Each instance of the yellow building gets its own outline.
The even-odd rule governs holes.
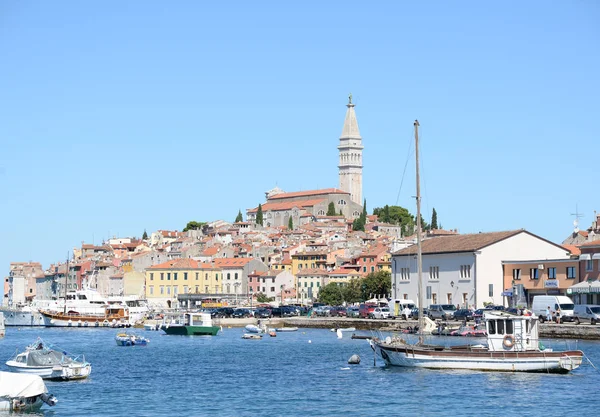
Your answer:
[[[291,255],[292,261],[292,274],[298,276],[299,272],[303,270],[310,269],[326,269],[327,261],[327,252],[323,251],[304,251]]]

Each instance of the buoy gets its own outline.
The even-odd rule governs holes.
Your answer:
[[[308,340],[308,343],[311,344],[313,342],[310,340]]]
[[[360,359],[359,355],[355,354],[351,356],[348,361],[348,364],[360,364]]]
[[[337,338],[339,339],[343,338],[343,334],[341,330],[339,328],[337,331]]]

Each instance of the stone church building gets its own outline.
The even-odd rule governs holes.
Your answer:
[[[272,227],[287,226],[290,216],[295,226],[305,224],[315,220],[317,216],[325,216],[330,202],[334,203],[336,213],[341,213],[350,220],[359,217],[362,212],[362,156],[363,146],[351,94],[350,96],[343,128],[338,147],[339,153],[339,188],[332,188],[316,190],[292,192],[287,193],[277,187],[266,193],[266,202],[262,204],[263,218],[264,225]],[[247,222],[255,222],[258,207],[247,210]]]

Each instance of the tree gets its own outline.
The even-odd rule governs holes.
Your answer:
[[[328,206],[328,210],[326,214],[328,216],[336,216],[335,206],[333,202],[330,202]]]
[[[235,220],[236,224],[238,222],[243,222],[243,217],[240,209],[238,213],[238,214]]]
[[[265,294],[261,292],[259,293],[257,293],[256,298],[257,302],[262,303],[266,303],[270,301],[274,301],[269,297]]]
[[[186,232],[190,230],[201,230],[203,226],[207,224],[206,222],[189,221],[183,230],[183,232]]]
[[[146,230],[145,228],[142,238],[144,240],[148,239],[148,235],[146,231]]]
[[[415,231],[416,218],[405,208],[398,206],[387,206],[387,205],[382,208],[375,208],[372,213],[376,215],[384,222],[394,224],[401,226],[402,235],[407,236],[412,235]]]
[[[363,231],[365,230],[364,223],[363,224],[360,217],[355,219],[354,219],[352,227],[353,232],[354,231]]]
[[[262,227],[263,223],[263,215],[262,206],[263,205],[259,204],[257,212],[256,220],[256,224],[260,224]]]
[[[363,279],[361,285],[362,295],[363,301],[377,295],[383,297],[391,293],[391,272],[383,270],[381,271],[373,272],[369,274]]]
[[[367,219],[367,206],[366,199],[364,199],[364,202],[363,211],[360,217],[361,219],[362,225],[363,223],[363,228],[366,223]]]
[[[341,305],[344,301],[343,293],[343,289],[338,282],[331,282],[319,290],[318,301],[330,305]]]
[[[437,214],[437,213],[434,207],[432,213],[431,225],[431,229],[438,229]]]
[[[293,221],[292,217],[289,217],[288,225],[288,229],[291,230],[293,230]]]
[[[342,208],[341,210],[340,208],[339,215],[339,216],[343,216]]]
[[[362,297],[361,287],[361,283],[362,279],[352,279],[348,284],[343,287],[343,297],[345,302],[350,303],[355,303],[364,300]]]

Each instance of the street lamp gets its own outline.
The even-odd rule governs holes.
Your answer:
[[[238,304],[238,297],[237,299],[238,293],[238,288],[240,284],[240,282],[235,282],[234,285],[235,297],[235,301],[236,307]]]
[[[249,288],[250,300],[250,307],[252,311],[253,294],[253,288],[251,287]]]

